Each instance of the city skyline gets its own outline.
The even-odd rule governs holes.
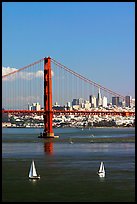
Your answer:
[[[99,88],[98,96],[93,95],[89,95],[89,100],[87,100],[83,98],[75,98],[71,100],[73,101],[67,101],[66,104],[63,105],[65,107],[72,107],[72,108],[76,105],[80,105],[82,107],[83,104],[89,104],[88,108],[97,108],[102,107],[106,108],[110,105],[114,106],[121,107],[124,101],[124,107],[135,107],[135,99],[130,96],[125,96],[125,100],[121,101],[119,97],[112,96],[112,97],[111,101],[108,101],[108,98],[106,96],[102,96],[101,98],[101,93]],[[42,105],[38,102],[33,102],[32,104],[28,104],[28,110],[39,110],[45,108],[40,106]],[[57,101],[52,104],[53,107],[61,107],[62,105],[58,103],[58,101]]]
[[[36,60],[46,56],[50,56],[60,61],[60,62],[86,77],[125,96],[130,94],[134,99],[135,95],[135,57],[134,46],[135,42],[134,36],[135,32],[134,27],[135,15],[134,17],[135,4],[132,2],[103,2],[96,3],[94,2],[77,2],[56,3],[30,2],[3,2],[2,5],[2,54],[3,67],[7,68],[8,67],[18,69]]]

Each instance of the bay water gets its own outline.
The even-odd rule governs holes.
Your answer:
[[[54,133],[60,137],[53,139],[47,139],[37,138],[44,129],[32,128],[3,128],[2,131],[2,201],[5,202],[135,202],[135,143],[127,140],[126,138],[135,137],[135,128],[93,128],[89,129],[69,128],[60,128],[54,129]],[[29,171],[32,160],[34,160],[38,174],[41,176],[40,180],[34,181],[28,178]],[[106,172],[105,178],[100,178],[97,174],[101,160],[103,161],[105,166]],[[97,142],[97,138],[115,138],[115,141]],[[125,141],[121,140],[118,138],[125,138]]]

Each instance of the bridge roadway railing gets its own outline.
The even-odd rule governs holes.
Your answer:
[[[117,116],[135,116],[135,112],[133,111],[102,111],[80,110],[54,110],[50,112],[54,113],[52,114],[55,115],[95,115],[102,116],[106,115]],[[15,114],[25,114],[25,115],[30,114],[45,115],[43,114],[49,111],[40,110],[36,111],[38,110],[2,110],[2,113]]]

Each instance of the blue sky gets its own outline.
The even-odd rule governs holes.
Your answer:
[[[59,62],[71,69],[105,87],[122,95],[130,95],[135,98],[135,2],[102,2],[104,3],[98,2],[2,2],[2,65],[5,67],[9,67],[20,68],[47,56],[50,56]]]

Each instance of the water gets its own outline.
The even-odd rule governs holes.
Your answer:
[[[2,195],[3,201],[21,202],[64,202],[68,201],[73,202],[127,202],[131,202],[135,201],[135,143],[126,139],[135,137],[135,128],[95,128],[91,129],[63,128],[54,129],[55,135],[60,135],[59,139],[47,140],[38,138],[39,133],[42,132],[42,129],[14,128],[4,128],[2,131]],[[34,159],[37,170],[41,177],[39,181],[31,181],[28,179],[28,175],[32,159]],[[100,178],[97,174],[98,169],[101,161],[103,161],[106,169],[106,178]],[[114,139],[117,141],[101,142],[97,142],[97,138]],[[125,138],[123,143],[119,138]],[[69,142],[73,140],[73,144]]]

